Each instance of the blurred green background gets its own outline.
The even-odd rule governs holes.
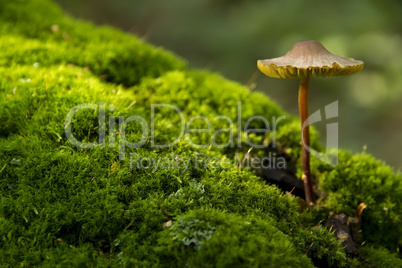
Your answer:
[[[402,164],[402,1],[398,0],[347,0],[329,1],[307,0],[303,1],[285,0],[278,1],[258,0],[138,0],[134,1],[124,0],[107,1],[103,0],[55,0],[71,15],[100,24],[112,25],[139,36],[149,42],[173,51],[188,60],[190,67],[206,69],[218,72],[226,77],[247,85],[252,90],[263,91],[290,113],[297,115],[297,95],[298,81],[269,78],[261,74],[256,67],[256,60],[282,56],[298,41],[314,39],[319,41],[332,53],[365,61],[365,69],[354,76],[314,79],[310,83],[310,114],[339,99],[339,147],[356,152],[366,151],[385,161],[400,171]],[[325,142],[325,122],[315,124]]]

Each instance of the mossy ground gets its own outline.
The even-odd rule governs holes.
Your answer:
[[[138,39],[108,27],[99,27],[69,18],[47,0],[23,1],[0,1],[0,190],[0,262],[6,266],[113,266],[267,267],[310,267],[317,266],[349,267],[361,264],[370,267],[402,267],[399,250],[402,243],[402,178],[381,162],[366,154],[354,155],[341,151],[338,167],[333,168],[318,161],[312,163],[314,175],[319,181],[318,189],[324,193],[318,209],[302,212],[295,198],[266,183],[249,169],[241,170],[235,165],[219,166],[210,161],[205,166],[199,164],[202,159],[242,159],[249,149],[242,131],[240,140],[237,135],[238,103],[242,105],[241,126],[253,115],[262,115],[266,118],[287,117],[277,126],[276,139],[277,147],[286,152],[294,165],[298,167],[300,140],[298,119],[288,115],[262,94],[249,92],[245,87],[205,71],[188,70],[183,60],[168,52],[145,43]],[[104,104],[106,120],[104,127],[107,133],[118,133],[119,117],[140,116],[150,125],[152,104],[165,103],[178,107],[186,119],[200,115],[209,119],[212,131],[230,127],[227,120],[213,120],[223,114],[234,122],[234,146],[220,149],[216,147],[195,148],[188,144],[209,144],[210,133],[193,133],[167,149],[156,149],[149,145],[149,134],[140,148],[126,148],[125,155],[133,154],[137,162],[150,163],[149,169],[139,165],[130,166],[129,159],[121,161],[120,137],[107,136],[104,147],[78,149],[65,136],[65,117],[74,106],[84,103],[96,104],[97,108],[78,111],[71,123],[74,137],[81,142],[96,142],[101,132],[98,114]],[[365,243],[360,249],[360,258],[354,259],[344,253],[342,246],[320,221],[326,219],[322,211],[344,212],[351,217],[360,201],[369,205],[363,213],[362,227]],[[159,109],[155,119],[155,143],[168,143],[177,137],[181,118],[170,109]],[[132,142],[142,140],[144,133],[140,125],[134,122],[127,125],[125,139]],[[271,135],[249,134],[247,138],[256,145],[273,139]],[[216,135],[216,141],[223,145],[230,137],[230,130]],[[263,122],[256,120],[250,124],[250,128],[264,128]],[[152,160],[164,159],[165,167],[158,169]],[[194,121],[191,127],[205,128],[204,121]],[[109,124],[111,116],[116,118],[115,128]],[[313,143],[316,148],[320,147],[314,134]],[[265,153],[257,150],[256,155]]]

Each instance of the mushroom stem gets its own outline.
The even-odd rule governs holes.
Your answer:
[[[301,123],[301,127],[302,131],[301,133],[302,149],[302,166],[303,170],[302,179],[304,183],[305,195],[306,201],[309,205],[314,203],[314,196],[312,186],[310,171],[310,154],[309,150],[310,144],[309,128],[308,119],[308,97],[309,83],[310,75],[305,76],[307,77],[302,77],[300,82],[299,91],[299,111]]]

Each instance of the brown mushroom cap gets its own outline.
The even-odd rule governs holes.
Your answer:
[[[276,78],[291,78],[312,76],[314,74],[318,77],[325,77],[347,75],[352,75],[362,70],[364,65],[363,61],[356,60],[335,55],[329,52],[320,42],[313,40],[297,42],[289,52],[284,56],[276,58],[263,60],[258,60],[257,65],[261,72],[268,76]]]

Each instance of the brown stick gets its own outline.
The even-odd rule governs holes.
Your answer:
[[[309,205],[314,203],[314,196],[313,192],[310,171],[310,153],[307,149],[310,145],[309,128],[308,121],[308,101],[309,79],[309,74],[307,77],[301,78],[299,89],[299,111],[301,123],[302,131],[301,135],[302,145],[302,166],[303,170],[302,179],[304,183],[305,197],[306,201]],[[305,127],[303,128],[304,123]]]

